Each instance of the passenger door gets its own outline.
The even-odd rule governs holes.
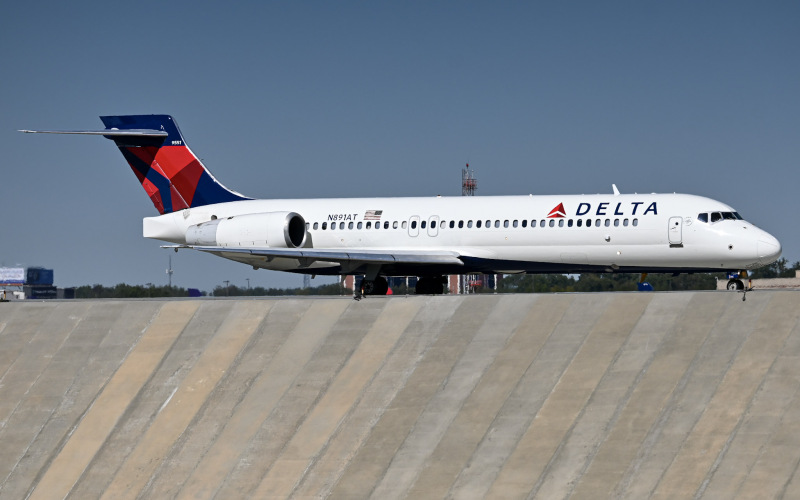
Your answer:
[[[676,217],[670,217],[669,222],[668,233],[668,237],[670,246],[682,246],[682,217]]]

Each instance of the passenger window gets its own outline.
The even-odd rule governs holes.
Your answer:
[[[509,220],[505,220],[503,226],[504,224],[504,228],[508,228],[509,226]]]
[[[366,229],[370,229],[372,228],[372,224],[371,221],[368,221],[366,224]]]
[[[567,223],[568,228],[569,227],[573,227],[573,220],[571,219],[569,219]]]
[[[345,223],[344,222],[340,222],[339,227],[340,230],[344,230],[345,226]]]
[[[451,220],[449,224],[450,229],[455,227],[455,221],[453,220]]]
[[[465,221],[461,220],[459,221],[458,222],[458,228],[463,228],[464,226],[464,222]]]
[[[384,229],[389,229],[389,221],[385,221],[384,224]]]
[[[595,222],[595,227],[599,227],[601,225],[601,221],[600,219],[596,219]]]
[[[519,227],[518,226],[518,222],[517,220],[513,220],[512,226],[515,228]]]
[[[699,222],[708,223],[708,214],[706,213],[701,213],[697,215],[697,219]]]
[[[578,219],[576,222],[577,226],[578,227],[582,227],[582,219]]]
[[[397,221],[393,221],[392,226],[393,229],[397,229],[398,227],[398,223]]]
[[[491,226],[491,222],[490,220],[486,220],[485,222],[485,226],[486,228],[490,228]]]
[[[416,229],[417,227],[417,221],[411,221],[411,229]]]
[[[420,224],[421,229],[425,229],[426,227],[426,222],[428,221],[422,220]]]
[[[327,228],[327,222],[323,222],[322,225],[322,230],[326,230]]]
[[[431,229],[435,229],[436,227],[436,222],[437,221],[433,220],[431,222]]]
[[[560,226],[558,227],[564,227],[564,219],[559,219],[558,225]]]
[[[634,218],[632,222],[633,227],[634,226],[638,226],[638,219],[636,218]]]
[[[627,227],[629,224],[629,222],[627,218],[623,220],[623,226]]]
[[[526,228],[527,226],[527,220],[522,220],[522,228]]]
[[[309,230],[311,226],[310,227],[310,223],[307,222],[306,225],[306,230]]]
[[[608,227],[610,226],[610,219],[605,219],[605,226]]]
[[[473,224],[473,221],[472,220],[468,220],[467,225],[468,228],[472,228]]]
[[[495,220],[495,225],[494,223],[495,228],[499,228],[500,226],[500,222],[499,220]]]
[[[349,222],[348,227],[348,229],[352,230],[354,226],[354,223],[353,222]]]
[[[540,221],[540,227],[545,227],[546,223],[547,222],[543,219],[541,220]]]
[[[357,227],[360,231],[362,229],[363,225],[363,223],[362,222],[358,222]]]
[[[401,225],[402,229],[406,229],[407,227],[407,221],[403,221]]]
[[[482,222],[481,220],[477,220],[476,223],[476,228],[481,228],[482,226]]]
[[[589,218],[586,222],[586,227],[591,227],[592,225],[592,220],[590,219]]]
[[[554,227],[555,225],[555,221],[552,219],[550,219],[549,224],[550,227]]]
[[[620,220],[619,219],[615,219],[614,222],[614,226],[617,227],[619,226],[620,222]]]
[[[317,223],[316,221],[313,225],[313,229],[316,230],[318,229],[319,225],[318,221]]]

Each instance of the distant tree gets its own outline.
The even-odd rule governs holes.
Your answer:
[[[233,296],[297,296],[320,295],[343,295],[352,294],[352,289],[343,289],[339,283],[332,283],[309,288],[265,288],[261,287],[243,288],[232,285],[225,287],[220,285],[214,289],[213,295],[218,297]]]
[[[76,287],[75,292],[75,298],[144,298],[167,297],[186,297],[189,295],[187,289],[175,287],[148,285],[130,285],[121,283],[111,287],[107,287],[97,284],[91,286],[87,285]]]
[[[550,274],[534,275],[517,274],[513,275],[505,275],[498,282],[497,293],[530,293],[535,292],[539,293],[550,292],[566,292],[575,291],[576,281],[573,277],[559,274]]]
[[[768,265],[752,271],[748,273],[751,278],[775,278],[794,277],[797,270],[800,270],[800,261],[790,265],[785,258],[781,258],[776,261]]]
[[[638,290],[638,283],[640,279],[640,274],[630,273],[584,273],[575,278],[571,276],[557,274],[535,275],[505,275],[499,282],[497,292],[502,293],[522,293],[573,292],[632,291]],[[682,290],[712,290],[716,288],[716,279],[725,277],[722,273],[712,274],[704,273],[673,275],[660,273],[649,275],[646,279],[657,291]]]

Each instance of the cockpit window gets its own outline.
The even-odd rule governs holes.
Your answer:
[[[744,220],[738,212],[710,212],[710,222],[714,223],[723,220]],[[709,223],[709,213],[701,213],[697,215],[697,221],[705,223]]]

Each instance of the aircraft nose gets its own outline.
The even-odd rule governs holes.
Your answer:
[[[778,259],[782,252],[782,248],[780,242],[775,238],[767,233],[765,233],[759,237],[758,244],[757,243],[758,257],[759,261],[764,265],[770,264]]]

